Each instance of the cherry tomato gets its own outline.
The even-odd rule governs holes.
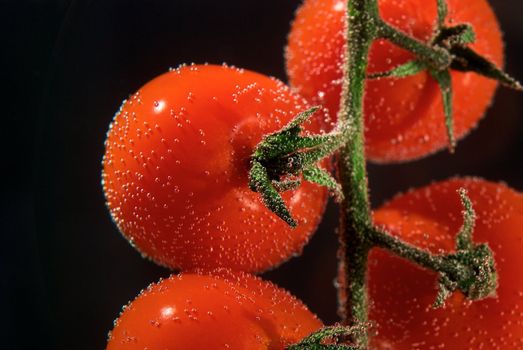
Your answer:
[[[476,243],[487,243],[494,252],[499,284],[496,297],[473,302],[466,300],[461,292],[455,292],[441,309],[431,308],[437,293],[437,274],[423,269],[380,249],[373,250],[370,257],[369,282],[370,297],[373,302],[369,317],[377,323],[377,335],[373,340],[374,349],[523,349],[523,248],[523,194],[516,192],[505,185],[472,178],[456,178],[404,194],[386,204],[375,212],[375,222],[406,241],[435,253],[452,252],[455,248],[455,236],[463,223],[461,202],[456,191],[461,187],[467,189],[477,215],[473,237]]]
[[[376,162],[396,162],[416,159],[446,147],[448,142],[440,91],[437,84],[425,71],[414,76],[400,79],[387,78],[367,81],[364,100],[366,148],[368,158]],[[330,111],[331,118],[335,119],[338,111],[343,73],[341,66],[345,50],[344,19],[346,11],[346,1],[336,0],[306,0],[298,11],[289,36],[286,60],[291,85],[306,98],[315,104],[322,105]],[[503,64],[503,47],[501,33],[495,15],[486,0],[447,0],[449,9],[448,24],[468,23],[473,26],[477,39],[472,48],[498,65]],[[496,82],[475,74],[452,71],[455,132],[456,138],[461,138],[477,124],[489,105],[496,88]],[[423,41],[429,41],[434,31],[437,15],[436,0],[423,1],[415,0],[379,0],[380,14],[385,21],[405,32]],[[368,73],[384,72],[413,59],[413,55],[385,40],[376,40],[371,47]]]
[[[173,268],[183,269],[225,267],[247,271],[260,271],[276,265],[293,255],[298,254],[319,223],[327,198],[326,190],[316,185],[306,182],[298,189],[284,193],[283,198],[300,225],[293,230],[262,204],[259,195],[248,188],[248,172],[253,151],[264,135],[281,129],[297,114],[309,108],[306,102],[279,81],[253,72],[224,66],[201,65],[183,67],[160,76],[145,85],[125,102],[115,117],[107,135],[106,148],[103,164],[103,185],[109,209],[120,230],[138,250],[158,263]],[[305,126],[310,131],[320,132],[319,121]]]
[[[125,308],[109,336],[107,350],[142,350],[215,349],[246,350],[265,349],[276,350],[297,342],[322,326],[321,322],[298,300],[287,292],[270,283],[244,273],[219,270],[212,274],[200,273],[185,273],[173,276],[150,286]]]

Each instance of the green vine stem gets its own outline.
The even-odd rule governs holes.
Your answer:
[[[339,176],[345,200],[341,203],[340,230],[340,246],[339,255],[340,263],[339,290],[338,294],[339,304],[339,312],[342,319],[342,323],[348,326],[357,326],[367,322],[368,314],[368,307],[366,285],[366,275],[368,255],[371,247],[365,235],[366,229],[371,226],[371,214],[366,171],[366,162],[364,154],[364,132],[363,99],[370,46],[377,34],[376,20],[378,16],[377,2],[372,0],[348,0],[347,5],[347,40],[344,71],[346,75],[343,83],[340,110],[338,117],[339,123],[345,122],[348,136],[347,144],[340,150],[338,165]],[[349,340],[356,345],[365,345],[368,341],[367,332],[351,334]]]

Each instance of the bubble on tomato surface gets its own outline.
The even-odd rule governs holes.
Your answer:
[[[440,92],[437,84],[425,71],[413,76],[399,79],[390,78],[367,80],[364,100],[366,148],[367,158],[375,162],[397,162],[417,159],[447,147],[448,143]],[[321,104],[329,111],[331,119],[335,121],[339,110],[346,45],[345,15],[347,3],[337,0],[305,0],[296,13],[286,49],[286,65],[291,87],[314,104]],[[490,104],[497,84],[493,81],[473,73],[465,73],[452,71],[455,134],[458,139],[464,137],[479,121]],[[448,0],[449,14],[448,23],[467,23],[473,26],[477,40],[472,46],[476,51],[485,56],[499,66],[503,65],[503,48],[501,32],[494,14],[486,0],[472,0],[464,7],[461,0]],[[379,0],[380,14],[385,21],[419,40],[429,41],[434,32],[437,15],[436,1],[426,1],[421,8],[418,0]],[[378,39],[373,42],[369,55],[368,73],[384,72],[413,59],[413,55],[386,40]]]
[[[399,195],[374,213],[375,222],[386,229],[393,235],[435,254],[446,254],[455,251],[455,237],[463,222],[462,207],[457,189],[465,188],[476,212],[477,218],[473,235],[475,243],[487,243],[494,253],[499,285],[495,296],[478,301],[469,301],[461,292],[454,292],[441,309],[432,308],[437,292],[437,275],[379,249],[371,252],[369,271],[369,291],[371,300],[370,319],[375,322],[377,334],[371,342],[375,349],[430,349],[441,348],[464,349],[482,349],[523,348],[523,274],[521,270],[523,263],[523,195],[502,184],[498,184],[475,178],[455,178]]]
[[[310,183],[305,183],[298,189],[284,193],[283,197],[299,224],[298,228],[293,230],[264,206],[258,194],[251,191],[247,185],[250,158],[254,148],[264,135],[279,130],[295,116],[309,107],[306,101],[292,92],[281,81],[244,70],[222,66],[183,66],[151,81],[130,97],[121,107],[109,129],[103,163],[103,184],[108,206],[115,222],[123,234],[146,256],[163,265],[181,269],[223,266],[249,271],[259,271],[275,266],[301,250],[319,222],[326,200],[326,190]],[[324,112],[317,112],[312,121],[305,124],[306,132],[322,133]],[[152,125],[158,126],[150,130],[146,129]]]

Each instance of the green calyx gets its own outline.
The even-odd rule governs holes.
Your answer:
[[[448,137],[449,150],[453,152],[456,145],[453,116],[451,70],[466,72],[474,72],[488,78],[496,80],[505,86],[518,90],[523,90],[521,84],[490,61],[473,50],[469,45],[475,42],[476,36],[472,27],[468,24],[460,24],[447,27],[445,23],[448,12],[446,0],[437,0],[438,16],[437,23],[432,40],[427,45],[405,34],[381,20],[378,21],[378,31],[379,37],[387,39],[399,46],[413,53],[416,58],[389,71],[376,73],[368,76],[370,79],[387,78],[385,77],[402,78],[417,74],[426,70],[438,84],[441,90],[445,121]]]
[[[368,327],[365,324],[360,327],[356,326],[351,327],[345,326],[339,326],[325,327],[313,333],[302,340],[299,343],[288,346],[285,350],[363,350],[366,348],[352,344],[346,340],[365,332],[366,332]]]
[[[439,287],[439,291],[434,307],[441,307],[453,291],[459,290],[470,300],[477,300],[485,298],[494,294],[497,287],[497,276],[492,252],[486,244],[474,245],[472,238],[476,217],[475,212],[465,190],[460,188],[459,192],[463,208],[463,224],[456,238],[456,253],[448,255],[444,257],[444,263],[451,267],[448,271],[440,272]]]
[[[479,300],[494,295],[497,287],[497,276],[492,252],[487,245],[478,245],[468,250],[460,251],[444,258],[446,264],[453,267],[450,272],[440,272],[440,277],[438,282],[439,288],[438,295],[434,304],[436,308],[443,306],[446,300],[454,291],[459,290],[470,300]]]
[[[302,126],[320,107],[314,107],[297,115],[291,122],[275,133],[267,135],[257,146],[251,158],[251,168],[249,174],[249,186],[251,190],[260,193],[262,199],[267,208],[273,212],[292,227],[296,227],[297,223],[286,206],[280,193],[298,188],[301,183],[302,179],[329,188],[339,200],[343,197],[340,186],[334,178],[325,170],[318,166],[319,162],[333,153],[345,142],[345,135],[337,130],[327,134],[302,136]]]

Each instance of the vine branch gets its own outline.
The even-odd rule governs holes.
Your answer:
[[[377,2],[373,0],[347,0],[347,40],[344,71],[345,76],[342,87],[342,93],[338,118],[339,123],[345,122],[347,126],[346,131],[348,138],[346,145],[341,148],[339,155],[338,170],[345,199],[341,204],[339,237],[340,247],[338,254],[340,267],[338,276],[339,284],[338,294],[339,304],[339,312],[344,325],[355,327],[368,322],[368,306],[366,286],[367,278],[367,266],[368,256],[371,246],[365,234],[366,228],[370,226],[372,221],[368,191],[364,145],[364,131],[363,100],[369,51],[373,40],[378,36],[377,25],[378,11]],[[367,347],[368,339],[368,332],[352,333],[349,340],[357,346]]]

